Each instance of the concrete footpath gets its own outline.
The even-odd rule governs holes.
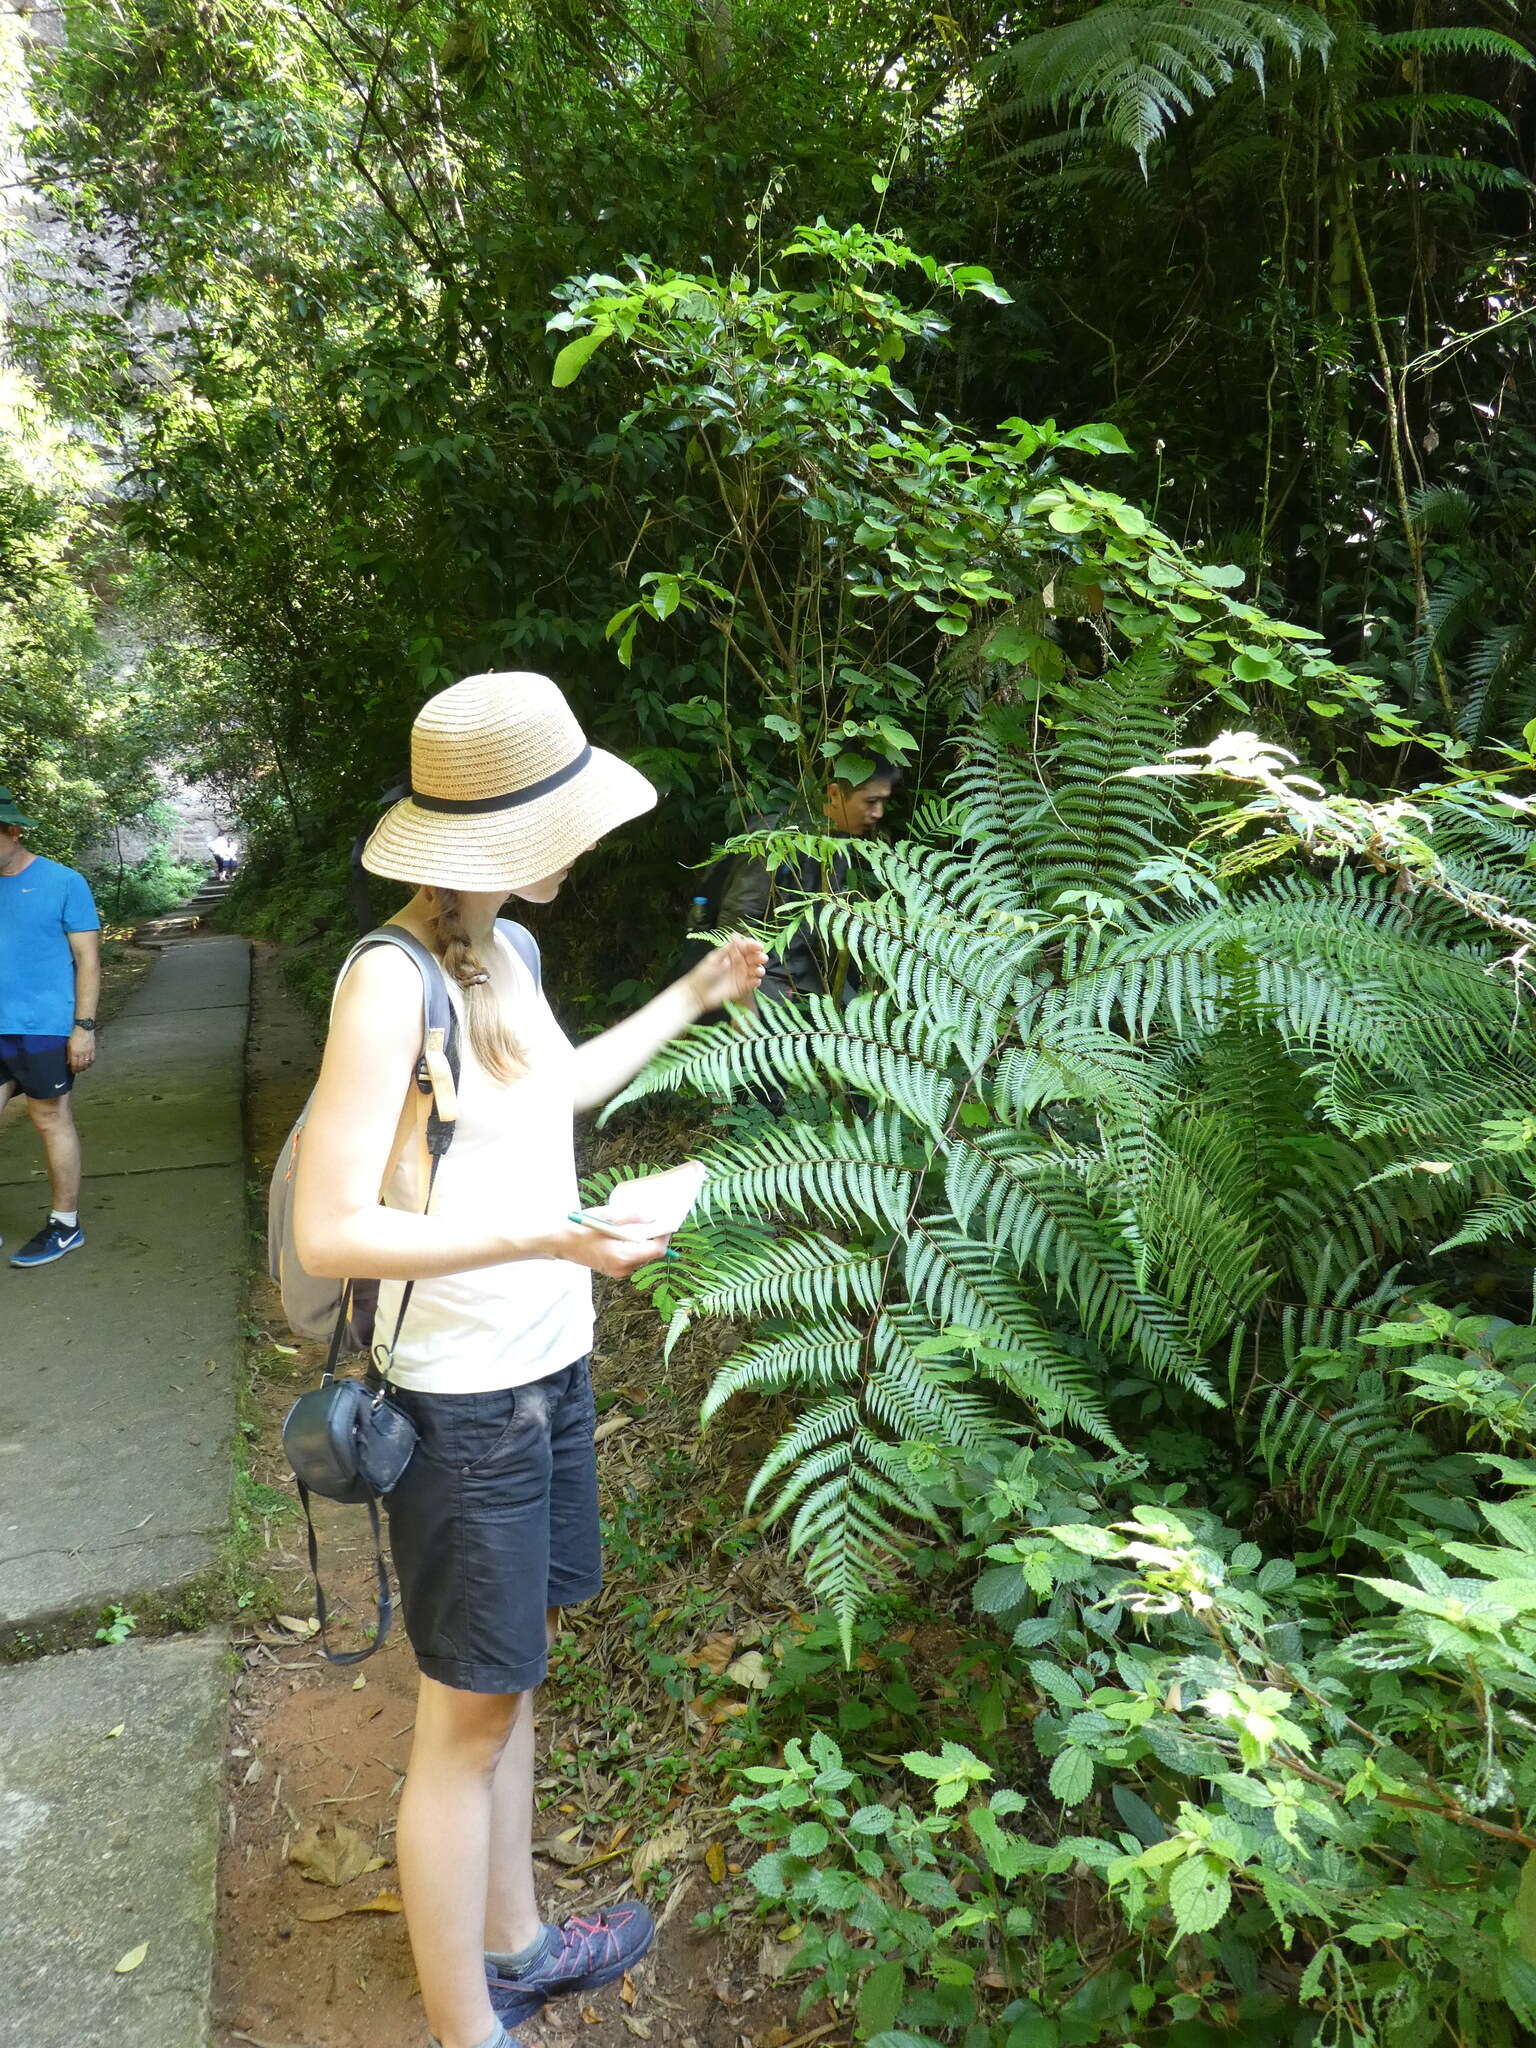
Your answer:
[[[75,1093],[85,1159],[84,1249],[45,1269],[11,1269],[7,1255],[39,1227],[49,1206],[39,1148],[22,1111],[11,1110],[0,1141],[0,1499],[0,1635],[10,1641],[39,1625],[179,1588],[213,1564],[227,1526],[244,1240],[243,1064],[250,955],[244,939],[213,937],[169,947],[103,1035],[99,1060]],[[209,1637],[138,1642],[0,1668],[0,1950],[11,1962],[0,2018],[2,2048],[207,2048],[222,1721],[227,1687],[223,1642]],[[120,1974],[114,1966],[146,1941],[144,1961]]]

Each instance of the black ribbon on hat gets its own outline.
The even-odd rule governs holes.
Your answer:
[[[406,786],[395,794],[406,797],[419,808],[430,812],[457,815],[471,815],[497,812],[521,806],[550,793],[571,780],[585,768],[592,756],[591,744],[586,744],[574,759],[563,768],[533,783],[499,796],[474,799],[452,799],[423,793]]]
[[[590,762],[593,750],[588,742],[566,766],[533,783],[502,795],[473,799],[452,799],[415,791],[408,781],[392,785],[378,799],[377,810],[383,812],[406,798],[422,810],[438,814],[464,816],[490,814],[519,807],[551,793],[576,777]],[[350,894],[359,935],[372,928],[373,919],[362,855],[373,828],[371,824],[356,836],[350,854],[351,885]]]

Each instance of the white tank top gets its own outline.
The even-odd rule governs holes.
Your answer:
[[[491,1215],[512,1235],[539,1233],[561,1222],[579,1203],[573,1136],[573,1050],[528,969],[499,932],[495,940],[512,969],[517,993],[508,1021],[528,1065],[511,1084],[493,1081],[475,1058],[458,989],[448,984],[460,1021],[461,1068],[455,1136],[439,1167],[430,1204],[435,1217],[460,1217],[479,1231]],[[521,1260],[415,1283],[389,1376],[406,1390],[447,1394],[487,1392],[527,1383],[562,1369],[591,1351],[594,1323],[591,1273],[568,1260]],[[382,1193],[386,1207],[420,1209],[423,1147],[408,1141]],[[386,1344],[393,1332],[403,1283],[385,1279],[380,1286],[375,1336]]]

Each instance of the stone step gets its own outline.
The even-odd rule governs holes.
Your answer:
[[[5,1957],[5,1996],[0,2006],[2,2048],[208,2048],[216,1920],[220,1777],[229,1683],[222,1633],[124,1644],[0,1669],[0,1951]],[[119,1975],[116,1966],[143,1947],[143,1961]]]

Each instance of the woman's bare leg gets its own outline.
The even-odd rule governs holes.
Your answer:
[[[519,1695],[517,1711],[495,1775],[492,1797],[491,1842],[485,1918],[485,1950],[501,1954],[514,1954],[528,1946],[537,1936],[541,1925],[532,1859],[533,1803],[535,1752],[533,1693]],[[553,1642],[558,1623],[558,1610],[548,1610],[546,1623],[549,1642]]]
[[[442,2048],[478,2048],[494,2035],[498,2022],[489,2002],[480,1937],[486,1918],[491,1852],[493,1790],[510,1735],[521,1720],[529,1727],[528,1799],[531,1825],[531,1694],[481,1695],[450,1688],[422,1675],[411,1755],[397,1823],[397,1854],[405,1915],[429,2024]]]

